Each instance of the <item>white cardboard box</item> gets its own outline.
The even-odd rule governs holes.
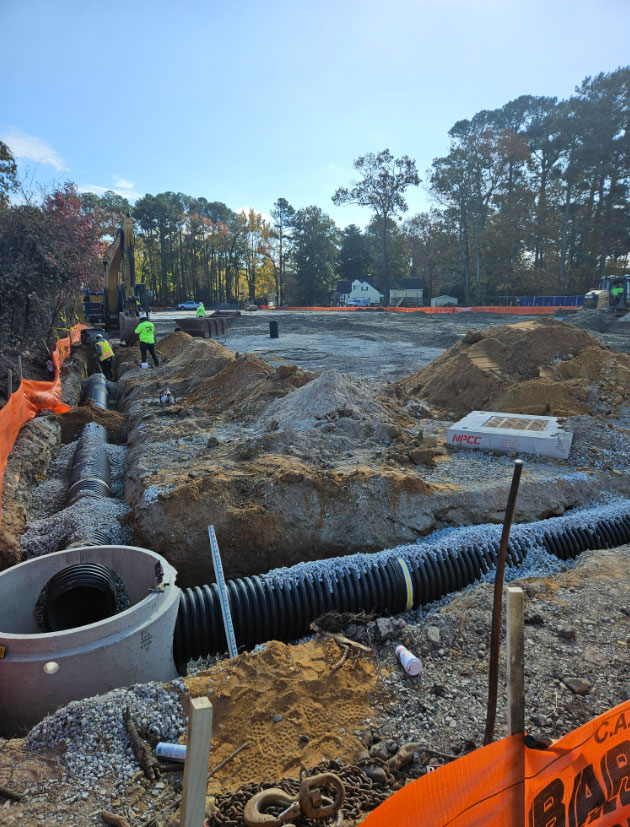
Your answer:
[[[449,445],[483,450],[528,453],[566,459],[569,455],[572,441],[573,433],[565,429],[558,418],[547,416],[537,416],[485,411],[473,411],[448,429],[447,440]]]

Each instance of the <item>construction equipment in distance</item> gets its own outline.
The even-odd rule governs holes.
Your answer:
[[[94,291],[84,287],[83,294],[83,301],[82,299],[84,318],[88,324],[92,324],[105,323],[105,310],[103,293],[100,291]]]
[[[123,218],[114,240],[104,257],[104,291],[105,325],[107,330],[119,329],[121,343],[132,344],[138,339],[135,331],[141,315],[149,315],[148,297],[146,286],[135,282],[134,242],[133,219],[128,215]]]
[[[592,309],[610,311],[614,313],[625,313],[630,311],[630,273],[618,276],[607,276],[602,278],[598,288],[591,288],[584,297],[584,309]]]

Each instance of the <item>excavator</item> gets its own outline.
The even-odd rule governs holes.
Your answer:
[[[128,215],[123,218],[113,241],[104,258],[104,296],[105,326],[107,330],[119,329],[121,343],[132,344],[138,339],[135,331],[140,315],[149,315],[148,295],[146,285],[135,282],[134,243],[134,228],[133,219]]]
[[[621,314],[630,311],[630,273],[618,276],[608,276],[601,278],[598,288],[592,288],[585,294],[583,309],[592,309],[608,311]]]

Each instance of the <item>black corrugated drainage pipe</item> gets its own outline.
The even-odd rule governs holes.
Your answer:
[[[47,585],[47,592],[43,605],[43,614],[44,628],[49,632],[61,631],[101,621],[117,613],[116,598],[116,582],[114,573],[104,565],[80,563],[66,567],[53,576]]]
[[[95,373],[88,378],[84,394],[84,404],[91,399],[96,406],[104,410],[108,410],[108,384],[104,375],[100,373]]]
[[[300,564],[288,569],[278,569],[267,574],[229,581],[227,585],[237,644],[248,648],[271,639],[289,641],[304,635],[314,619],[327,612],[370,612],[396,614],[437,600],[472,583],[495,566],[499,545],[501,526],[478,526],[447,531],[433,543],[422,542],[375,554],[364,554]],[[531,551],[548,552],[562,559],[573,558],[586,549],[610,548],[630,541],[630,501],[624,500],[622,504],[513,527],[508,548],[508,565],[519,565]],[[187,661],[223,651],[227,649],[217,585],[188,588],[182,592],[174,638],[174,659],[183,675]]]
[[[83,496],[100,497],[111,497],[111,474],[109,461],[106,448],[107,442],[107,433],[104,427],[96,423],[88,423],[81,431],[75,452],[70,477],[70,483],[67,495],[67,504],[71,505]]]

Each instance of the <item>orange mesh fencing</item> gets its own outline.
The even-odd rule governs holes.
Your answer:
[[[493,313],[503,315],[550,315],[559,310],[576,309],[575,306],[533,306],[529,307],[499,306],[478,306],[474,307],[385,307],[384,311],[400,313],[451,314],[470,312],[477,313]],[[286,306],[278,308],[265,305],[261,305],[261,309],[267,310],[308,311],[355,311],[365,309],[354,306],[346,307],[314,307]]]
[[[477,750],[408,784],[371,813],[362,823],[366,827],[468,827],[475,825],[496,827],[582,827],[587,824],[597,827],[628,827],[630,812],[630,701],[626,701],[561,738],[545,750],[527,749],[522,735],[514,735]]]
[[[52,356],[54,368],[54,379],[50,381],[43,381],[23,379],[20,385],[0,411],[0,526],[1,522],[2,482],[8,458],[21,428],[41,410],[51,410],[56,413],[62,413],[70,410],[70,406],[64,404],[61,399],[61,385],[60,368],[70,352],[72,345],[80,341],[80,332],[87,326],[79,324],[70,329],[68,336],[58,341]]]

